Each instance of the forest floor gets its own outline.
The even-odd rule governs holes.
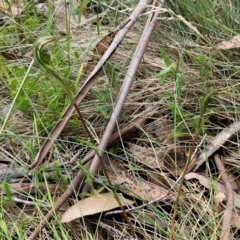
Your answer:
[[[236,0],[192,0],[166,1],[162,6],[151,1],[126,1],[122,0],[104,1],[39,1],[16,0],[11,2],[2,0],[0,4],[0,177],[1,184],[0,239],[142,239],[146,240],[169,239],[240,239],[240,200],[239,193],[240,183],[239,144],[240,64],[239,51],[240,3]],[[131,78],[130,71],[137,61],[134,53],[140,38],[149,15],[158,13],[157,22],[135,76]],[[131,14],[138,6],[139,2],[147,2],[145,9],[139,16],[103,66],[91,76],[97,64],[110,48],[121,32],[132,21]],[[112,114],[119,104],[118,100],[126,89],[127,96],[119,115],[114,122],[114,129],[107,139],[107,147],[99,150]],[[44,63],[50,64],[67,85],[67,91],[51,73],[36,60],[36,54],[43,57]],[[69,92],[78,94],[83,122],[75,112]],[[38,44],[45,44],[43,36],[55,36],[42,52]],[[62,124],[68,117],[61,118],[68,107],[73,109],[70,119]],[[101,166],[94,172],[94,159],[100,158]],[[134,79],[128,92],[125,79]],[[85,177],[73,188],[75,181],[82,173]],[[52,208],[51,216],[44,222],[45,217]],[[57,207],[59,201],[63,202]]]

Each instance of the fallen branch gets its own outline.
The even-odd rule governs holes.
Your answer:
[[[99,155],[95,155],[89,170],[91,174],[95,174],[99,167],[100,162],[99,161],[99,156],[101,157],[106,149],[111,135],[116,125],[117,121],[122,109],[124,103],[126,99],[139,65],[146,49],[152,33],[156,25],[158,16],[159,16],[159,12],[155,10],[155,8],[160,8],[161,4],[155,1],[154,1],[153,5],[154,11],[151,12],[145,26],[131,61],[120,91],[117,101],[109,121],[104,133],[101,141],[98,147]],[[82,191],[87,192],[90,185],[85,184]]]

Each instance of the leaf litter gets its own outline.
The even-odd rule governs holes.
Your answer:
[[[117,202],[113,193],[101,193],[103,194],[98,194],[84,199],[76,203],[72,206],[63,214],[61,218],[61,222],[64,223],[72,221],[72,220],[86,216],[104,212],[105,211],[111,210],[115,208],[118,208],[119,206],[118,202]],[[129,206],[131,205],[135,202],[124,198],[120,198],[120,200],[123,206]]]
[[[180,50],[183,46],[181,41],[170,41],[168,35],[161,35],[164,41],[158,42],[155,35],[146,54],[146,61],[141,63],[136,81],[133,85],[126,102],[126,107],[119,121],[120,126],[123,127],[129,119],[133,119],[154,102],[160,103],[159,112],[152,116],[144,125],[139,128],[139,136],[130,137],[125,145],[120,147],[119,159],[111,158],[111,168],[107,165],[109,176],[119,191],[129,196],[148,202],[168,193],[169,185],[164,186],[150,183],[147,179],[147,171],[154,171],[157,175],[159,171],[164,172],[163,182],[169,182],[169,171],[173,176],[181,176],[181,172],[171,170],[184,169],[184,163],[188,156],[187,151],[191,144],[191,136],[194,132],[191,127],[196,116],[192,115],[189,117],[184,110],[190,111],[189,102],[193,104],[192,109],[198,109],[196,98],[199,93],[197,90],[201,88],[205,91],[218,90],[232,93],[229,87],[232,83],[227,83],[223,81],[214,68],[211,69],[212,79],[206,83],[210,88],[206,90],[199,80],[205,77],[197,65],[190,65],[183,63],[180,67],[181,74],[185,77],[181,95],[183,99],[189,99],[181,103],[181,115],[173,120],[173,110],[167,107],[167,102],[174,96],[176,88],[175,82],[176,78],[165,65],[156,46],[157,41],[162,48],[167,46],[168,53],[172,58],[172,66],[176,67],[176,50]],[[201,152],[194,169],[195,173],[188,173],[185,178],[191,186],[190,178],[198,179],[200,183],[210,190],[215,187],[219,193],[214,197],[220,213],[225,210],[226,192],[223,185],[213,178],[214,187],[209,184],[209,178],[205,177],[206,172],[201,172],[206,161],[210,162],[214,153],[219,152],[224,155],[228,156],[229,140],[235,141],[239,130],[238,121],[232,123],[235,116],[230,114],[224,115],[227,107],[221,107],[220,100],[230,103],[234,102],[238,105],[238,96],[225,94],[224,99],[220,96],[214,98],[210,105],[210,111],[205,114],[214,115],[213,119],[209,118],[207,129],[209,137],[205,145],[201,147]],[[179,21],[189,29],[194,39],[201,38],[205,43],[198,40],[193,41],[195,45],[188,46],[187,42],[183,49],[190,58],[202,54],[193,49],[200,49],[204,52],[211,49],[225,50],[239,47],[237,35],[229,41],[224,41],[213,48],[206,43],[209,39],[201,32],[201,28],[189,21],[187,17],[174,13],[178,11],[170,11],[175,21]],[[83,56],[86,65],[92,60],[97,62],[102,54],[95,46],[110,46],[102,42],[110,37],[110,43],[117,30],[112,28],[108,29],[103,27],[101,36],[97,35],[95,27],[91,26],[91,22],[87,29],[82,29],[81,38],[78,42],[74,36],[78,31],[75,20],[71,19],[71,32],[74,40],[74,44],[83,48],[88,45],[88,40],[94,38],[89,57]],[[6,142],[1,146],[7,151],[1,153],[3,159],[15,159],[22,164],[31,159],[25,151],[19,151],[24,141]],[[123,48],[121,44],[109,62],[127,64],[124,60],[129,55],[126,54],[137,40],[140,26],[134,28],[134,34],[129,34],[129,42]],[[101,138],[103,130],[102,126],[106,124],[95,109],[86,110],[95,99],[90,97],[82,105],[85,110],[85,116],[95,124],[96,135]],[[56,16],[57,23],[56,30],[65,34],[64,21],[60,21],[64,12],[62,7]],[[164,160],[166,151],[171,146],[176,150],[180,145],[184,150],[180,157],[177,150],[173,151],[170,159]],[[167,78],[159,84],[159,79],[152,73],[161,71],[162,69],[167,71]],[[10,13],[5,4],[3,11],[9,15],[21,15],[21,8],[15,7]],[[97,89],[107,85],[103,74],[92,88]],[[8,60],[15,60],[20,61],[22,55],[12,54],[5,51]],[[232,225],[239,226],[239,216],[237,210],[233,212]],[[56,160],[63,145],[57,143],[53,156]],[[66,151],[66,159],[70,160],[75,152],[74,147]],[[24,120],[15,118],[11,124],[20,130],[15,124]],[[239,201],[238,195],[234,193],[234,208]],[[174,190],[167,200],[174,203]],[[137,173],[142,163],[145,171],[140,170],[140,178]],[[196,57],[196,62],[201,60],[200,64],[207,64],[201,58]],[[175,128],[174,121],[177,121],[179,128]],[[121,72],[118,76],[120,82],[122,81]],[[215,111],[214,106],[219,107],[220,111]],[[123,163],[119,164],[120,158],[124,158]],[[140,225],[144,221],[137,218]],[[185,204],[189,200],[184,196]],[[29,126],[28,119],[23,118]],[[188,119],[193,120],[185,124]],[[15,190],[18,185],[13,185]],[[86,19],[83,18],[83,26]],[[118,97],[116,91],[114,97]],[[86,155],[82,154],[80,159]],[[238,182],[235,188],[239,187]],[[126,155],[128,160],[126,165]],[[155,233],[160,236],[160,232]],[[157,206],[161,209],[158,202]],[[136,169],[132,169],[133,165]],[[73,175],[77,173],[73,171]],[[166,122],[163,117],[166,117]]]

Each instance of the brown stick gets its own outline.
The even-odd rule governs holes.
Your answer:
[[[210,141],[205,148],[205,149],[202,153],[198,158],[193,170],[194,172],[204,163],[206,159],[212,155],[227,142],[227,140],[231,139],[236,133],[240,131],[240,121],[237,121],[233,123],[226,128],[225,128]]]
[[[214,160],[220,174],[226,190],[227,200],[226,206],[226,210],[223,216],[222,227],[220,238],[220,240],[226,240],[230,239],[230,231],[232,219],[232,208],[234,203],[233,200],[233,194],[232,187],[231,185],[223,163],[220,158],[218,154],[215,154],[214,156]]]
[[[145,26],[131,61],[120,91],[117,102],[115,106],[107,126],[104,133],[101,141],[99,145],[99,154],[102,158],[103,153],[106,149],[111,135],[116,125],[117,119],[121,112],[124,103],[126,99],[131,86],[139,65],[146,49],[152,33],[156,25],[159,12],[156,11],[156,8],[161,7],[161,4],[154,0],[153,6],[153,10],[150,14]],[[96,154],[90,167],[90,173],[95,174],[99,167],[100,161],[99,163],[99,158]],[[83,192],[87,192],[89,187],[86,183],[83,188]],[[162,5],[164,2],[162,0]]]

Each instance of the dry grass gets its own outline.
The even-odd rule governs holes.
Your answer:
[[[196,131],[203,100],[209,94],[213,94],[204,113],[203,125],[198,133],[199,143],[205,132],[207,135],[202,150],[210,140],[231,123],[239,119],[239,50],[220,50],[209,48],[235,35],[238,31],[239,1],[216,1],[204,0],[194,1],[182,0],[177,2],[167,1],[165,13],[161,15],[127,99],[118,122],[118,128],[126,125],[143,111],[154,104],[160,105],[158,111],[136,135],[126,141],[120,142],[116,150],[111,149],[116,157],[136,179],[143,178],[150,181],[154,178],[159,185],[168,188],[177,177],[158,169],[151,169],[137,162],[128,148],[127,142],[154,149],[160,148],[164,150],[171,146],[186,146],[186,156]],[[58,85],[52,86],[52,91],[46,93],[45,100],[38,101],[44,93],[48,81],[52,81],[50,76],[41,73],[35,65],[28,79],[33,82],[39,77],[38,83],[32,86],[28,84],[24,87],[25,93],[21,95],[22,101],[18,103],[4,133],[1,137],[0,156],[1,162],[12,167],[23,167],[30,163],[47,134],[69,101],[63,97]],[[96,142],[99,142],[104,131],[133,53],[135,47],[147,16],[143,15],[131,30],[105,68],[102,75],[84,100],[80,108]],[[196,181],[185,181],[180,199],[174,233],[176,239],[217,239],[221,230],[221,215],[216,208],[214,189],[208,191]],[[126,14],[111,10],[98,24],[90,23],[74,33],[69,42],[63,37],[52,49],[53,61],[62,76],[66,78],[72,89],[84,82],[83,77],[77,84],[75,81],[80,65],[91,59],[91,51],[102,36],[116,29],[117,25],[126,18]],[[10,201],[7,193],[1,197],[3,222],[8,230],[0,232],[2,240],[12,236],[16,239],[25,238],[37,225],[50,207],[38,207],[41,202],[50,205],[64,190],[72,178],[66,166],[64,172],[55,169],[55,179],[50,179],[50,183],[56,183],[58,190],[52,195],[45,192],[29,195],[22,194],[19,198],[34,201],[34,206]],[[125,234],[129,230],[121,215],[119,214],[106,217],[92,216],[64,225],[59,223],[59,216],[56,215],[43,231],[40,239],[127,239]],[[45,28],[52,34],[58,34],[54,26],[50,26],[50,20],[38,15],[41,19],[34,27],[25,20],[13,19],[2,27],[0,38],[2,45],[0,51],[23,55],[31,50],[33,42],[45,33]],[[168,239],[174,202],[159,202],[129,214],[139,239]],[[56,142],[48,157],[48,163],[55,162],[64,165],[80,150],[79,161],[91,149],[82,142],[89,139],[79,121],[74,117]],[[26,59],[6,60],[2,56],[1,67],[0,100],[1,104],[0,113],[3,120],[17,90],[13,86],[15,81],[21,82],[30,60]],[[219,152],[224,158],[228,173],[234,177],[235,190],[239,188],[239,139],[237,133]],[[209,181],[218,179],[218,173],[211,158],[198,172],[208,177]],[[113,8],[133,9],[137,2],[114,1]],[[31,181],[35,184],[48,182],[41,177],[42,170],[33,178],[25,179],[25,183]],[[238,239],[238,227],[232,229],[232,239]],[[77,200],[77,196],[73,196],[63,208],[67,207]],[[116,236],[111,227],[121,231],[123,236]],[[109,225],[109,229],[98,223],[98,221]],[[89,9],[87,14],[94,15],[94,10]],[[77,160],[70,168],[78,167]],[[26,40],[27,29],[31,34]],[[166,66],[166,61],[170,61],[171,67]],[[8,188],[5,186],[2,190],[5,194]],[[100,26],[100,36],[96,28]],[[102,12],[100,7],[94,9]],[[60,182],[63,175],[66,179]],[[136,200],[140,206],[142,201]],[[12,30],[11,34],[5,31]],[[178,191],[173,190],[173,195]]]

